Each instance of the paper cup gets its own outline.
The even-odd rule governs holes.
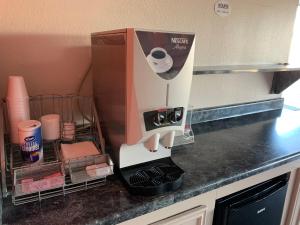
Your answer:
[[[24,79],[22,76],[9,76],[8,79],[7,94],[7,98],[13,99],[20,98],[28,97],[28,93],[26,87]]]
[[[60,138],[60,115],[56,114],[49,114],[41,117],[42,131],[42,135],[44,140],[55,140]]]
[[[24,78],[21,76],[9,76],[8,78],[7,91],[7,97],[6,95],[8,113],[10,128],[10,132],[11,142],[17,144],[19,143],[18,138],[18,123],[25,120],[30,120],[29,99],[28,94],[25,83]]]
[[[18,99],[18,100],[9,98],[11,99],[7,99],[7,107],[9,120],[10,128],[10,139],[12,143],[17,144],[19,143],[18,132],[18,123],[25,120],[29,120],[30,118],[29,99],[30,98]]]

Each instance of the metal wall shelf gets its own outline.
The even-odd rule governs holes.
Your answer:
[[[195,66],[194,68],[193,75],[198,75],[217,74],[238,73],[254,72],[277,72],[296,71],[300,71],[300,65],[279,64],[259,64],[257,65],[239,65],[209,66]]]

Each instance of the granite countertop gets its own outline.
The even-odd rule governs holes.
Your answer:
[[[2,220],[4,224],[115,224],[142,215],[222,186],[300,158],[300,112],[284,110],[283,116],[278,116],[280,111],[273,111],[200,124],[194,126],[195,143],[174,148],[172,155],[173,160],[185,171],[184,183],[179,190],[152,197],[134,196],[128,193],[116,175],[112,176],[106,186],[100,187],[55,198],[13,207],[10,199],[4,199]]]

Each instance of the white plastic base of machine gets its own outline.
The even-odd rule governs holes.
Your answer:
[[[122,144],[120,148],[119,165],[120,168],[122,168],[142,163],[159,159],[169,157],[171,156],[171,149],[168,149],[159,144],[158,150],[155,152],[151,152],[145,147],[143,143],[142,143],[134,145],[130,145]]]

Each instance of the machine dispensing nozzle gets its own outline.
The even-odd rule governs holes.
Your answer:
[[[160,134],[158,133],[156,133],[150,137],[145,143],[146,144],[144,144],[147,149],[151,152],[156,152],[158,150],[159,144]]]
[[[175,131],[172,131],[168,133],[162,138],[162,145],[166,148],[170,149],[172,148],[174,143]]]

